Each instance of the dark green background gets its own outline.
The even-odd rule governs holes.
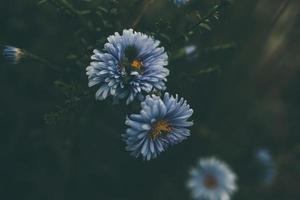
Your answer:
[[[125,130],[124,122],[127,109],[120,105],[112,106],[109,100],[96,103],[93,96],[80,97],[82,90],[93,94],[96,88],[88,90],[85,68],[88,64],[92,48],[101,48],[101,41],[113,32],[128,28],[141,8],[132,0],[121,0],[117,7],[119,11],[106,21],[112,27],[104,29],[99,25],[90,26],[78,32],[84,25],[79,20],[60,11],[48,3],[37,6],[37,1],[31,0],[0,1],[0,42],[25,49],[58,64],[63,70],[62,74],[57,73],[39,63],[29,60],[17,65],[10,65],[1,56],[0,65],[0,198],[10,200],[60,200],[64,199],[113,200],[182,200],[189,199],[189,193],[185,188],[188,171],[195,163],[198,158],[214,155],[228,163],[237,174],[239,190],[232,198],[242,200],[300,200],[299,184],[300,176],[300,103],[300,61],[299,56],[300,28],[300,2],[296,0],[236,0],[231,8],[227,9],[219,23],[213,24],[213,30],[193,37],[190,43],[195,43],[201,52],[209,47],[221,44],[234,43],[234,48],[210,53],[203,53],[195,60],[191,61],[184,58],[173,58],[180,46],[173,48],[160,37],[170,56],[168,90],[172,94],[177,93],[187,99],[194,110],[192,136],[186,141],[171,148],[156,159],[148,162],[133,158],[124,150],[125,145],[120,136]],[[136,30],[143,32],[151,32],[155,30],[155,23],[161,18],[168,21],[173,28],[169,35],[173,40],[183,28],[186,22],[193,23],[193,17],[188,14],[198,8],[203,16],[211,5],[210,1],[194,0],[191,5],[177,9],[172,3],[162,0],[149,7]],[[269,148],[278,168],[278,174],[272,186],[266,187],[261,184],[255,167],[253,167],[254,151],[261,147]],[[95,0],[90,3],[78,0],[71,1],[75,8],[93,10],[100,5],[107,7],[108,1]],[[49,113],[62,111],[60,118],[56,123],[49,123]],[[220,70],[195,75],[197,72],[212,66],[219,66]],[[63,81],[68,84],[67,89],[55,86],[54,81]],[[83,18],[89,19],[97,24],[97,17],[88,15]],[[79,96],[79,102],[68,102]]]

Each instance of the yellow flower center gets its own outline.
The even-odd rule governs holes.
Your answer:
[[[163,134],[167,134],[171,132],[172,131],[172,127],[171,126],[167,121],[163,120],[158,120],[160,121],[155,122],[152,127],[150,134],[150,138],[152,139],[156,139],[158,137]]]
[[[217,179],[212,175],[206,175],[206,176],[203,181],[204,186],[208,188],[209,189],[215,188],[216,187],[218,183],[217,184]]]
[[[140,70],[140,69],[143,65],[141,61],[136,59],[132,61],[134,62],[131,63],[131,66],[135,69]]]

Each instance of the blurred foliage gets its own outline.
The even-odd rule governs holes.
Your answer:
[[[1,179],[0,196],[4,199],[47,199],[60,200],[64,199],[147,200],[164,200],[189,199],[190,195],[185,186],[188,171],[199,157],[214,155],[227,162],[239,176],[239,192],[232,198],[245,200],[260,199],[286,199],[295,200],[300,198],[297,182],[300,178],[300,151],[299,136],[300,90],[299,67],[300,61],[297,55],[299,36],[299,12],[292,9],[300,6],[296,1],[267,0],[263,2],[248,0],[235,1],[232,5],[226,0],[193,0],[186,6],[177,8],[171,0],[156,1],[126,0],[12,0],[2,2],[0,43],[13,45],[22,48],[44,60],[27,60],[18,65],[10,65],[1,58],[0,63],[0,85],[2,93],[0,115],[1,126],[0,153],[3,162],[0,167]],[[95,102],[94,97],[96,88],[88,89],[85,71],[94,48],[102,49],[108,35],[132,27],[137,31],[146,33],[161,41],[169,56],[169,68],[171,72],[167,84],[169,93],[183,95],[190,103],[195,112],[193,119],[195,123],[191,137],[186,141],[171,148],[157,159],[150,162],[144,162],[131,157],[124,149],[125,145],[120,136],[125,130],[125,115],[139,108],[134,106],[126,108],[120,105],[111,105],[110,101]],[[254,152],[261,147],[270,149],[278,169],[278,175],[272,185],[266,186],[260,183],[258,177],[261,172],[256,166]],[[270,43],[275,45],[280,38],[282,42],[276,51],[268,46],[269,38],[275,38]],[[192,55],[187,55],[185,49],[189,44],[198,47]],[[281,25],[286,14],[289,26]],[[286,32],[280,31],[280,27],[285,27]],[[58,71],[48,66],[55,66]]]

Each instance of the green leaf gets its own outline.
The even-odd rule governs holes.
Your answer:
[[[49,0],[40,0],[37,4],[38,6],[43,4],[47,2]]]
[[[91,13],[91,11],[89,10],[86,10],[78,12],[81,14],[79,15],[86,15]]]
[[[206,30],[211,31],[211,28],[208,24],[202,23],[198,25],[200,26],[199,27],[206,29]]]
[[[109,12],[106,8],[99,6],[98,5],[98,9],[102,12],[105,13],[109,13]]]

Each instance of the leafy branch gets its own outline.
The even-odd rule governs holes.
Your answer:
[[[217,20],[219,19],[219,15],[220,9],[228,5],[228,1],[221,1],[220,3],[216,5],[203,17],[202,17],[199,15],[198,14],[199,21],[192,25],[188,28],[176,38],[174,40],[175,42],[171,44],[171,49],[173,46],[173,48],[184,40],[184,41],[188,41],[190,36],[194,34],[194,30],[200,27],[209,31],[211,30],[211,28],[209,24],[211,18],[215,18]]]

